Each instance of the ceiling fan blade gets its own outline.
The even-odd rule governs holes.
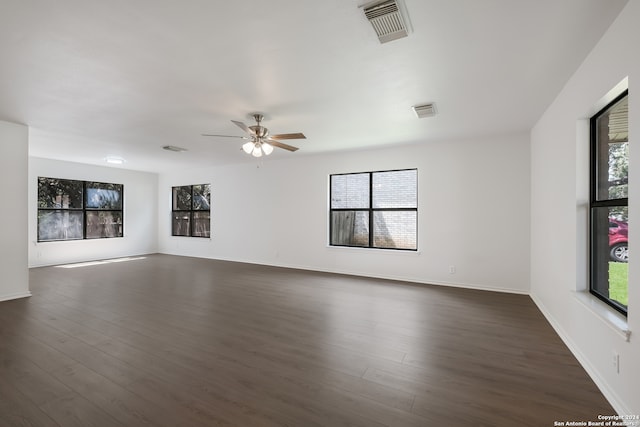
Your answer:
[[[239,127],[244,131],[249,134],[253,134],[253,131],[246,126],[243,122],[235,121],[236,120],[231,120],[233,123]]]
[[[306,136],[302,133],[290,133],[286,134],[282,134],[272,135],[269,137],[272,139],[282,140],[297,139],[306,139]]]
[[[272,146],[284,149],[293,152],[298,150],[298,147],[296,147],[282,143],[273,139],[268,139],[264,141],[272,145]]]
[[[201,134],[202,136],[213,137],[225,137],[232,138],[249,139],[248,137],[244,136],[223,135],[215,134]]]

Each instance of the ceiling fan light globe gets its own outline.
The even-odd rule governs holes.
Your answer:
[[[273,151],[274,150],[273,146],[265,142],[261,144],[261,145],[265,155],[270,155]]]
[[[252,141],[243,144],[242,148],[245,153],[250,154],[254,151],[255,145]]]
[[[257,144],[256,143],[254,150],[253,148],[252,155],[255,157],[261,157],[262,155],[262,151],[261,147]]]

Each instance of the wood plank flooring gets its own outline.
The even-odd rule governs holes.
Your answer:
[[[554,421],[591,420],[614,411],[527,296],[430,286],[169,255],[152,255],[138,260],[68,269],[56,267],[36,268],[29,272],[33,297],[0,303],[0,426],[347,426],[377,427],[416,426],[553,426]]]

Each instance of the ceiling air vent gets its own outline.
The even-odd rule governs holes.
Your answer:
[[[435,115],[436,113],[436,108],[434,103],[428,103],[430,104],[418,105],[412,107],[418,118],[422,118],[431,117]]]
[[[176,152],[183,152],[188,150],[185,148],[169,145],[167,145],[162,147],[164,150]]]
[[[407,27],[396,0],[391,0],[375,4],[371,6],[364,7],[364,11],[365,15],[372,25],[381,43],[384,43],[404,37],[408,36]]]

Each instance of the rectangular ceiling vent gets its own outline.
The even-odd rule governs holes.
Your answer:
[[[396,0],[390,0],[370,6],[364,8],[365,15],[372,25],[381,43],[384,43],[404,37],[408,36],[407,28],[405,21],[399,8]]]
[[[434,103],[428,103],[430,104],[418,105],[412,107],[418,118],[422,118],[431,117],[435,116],[436,112],[436,108]]]

